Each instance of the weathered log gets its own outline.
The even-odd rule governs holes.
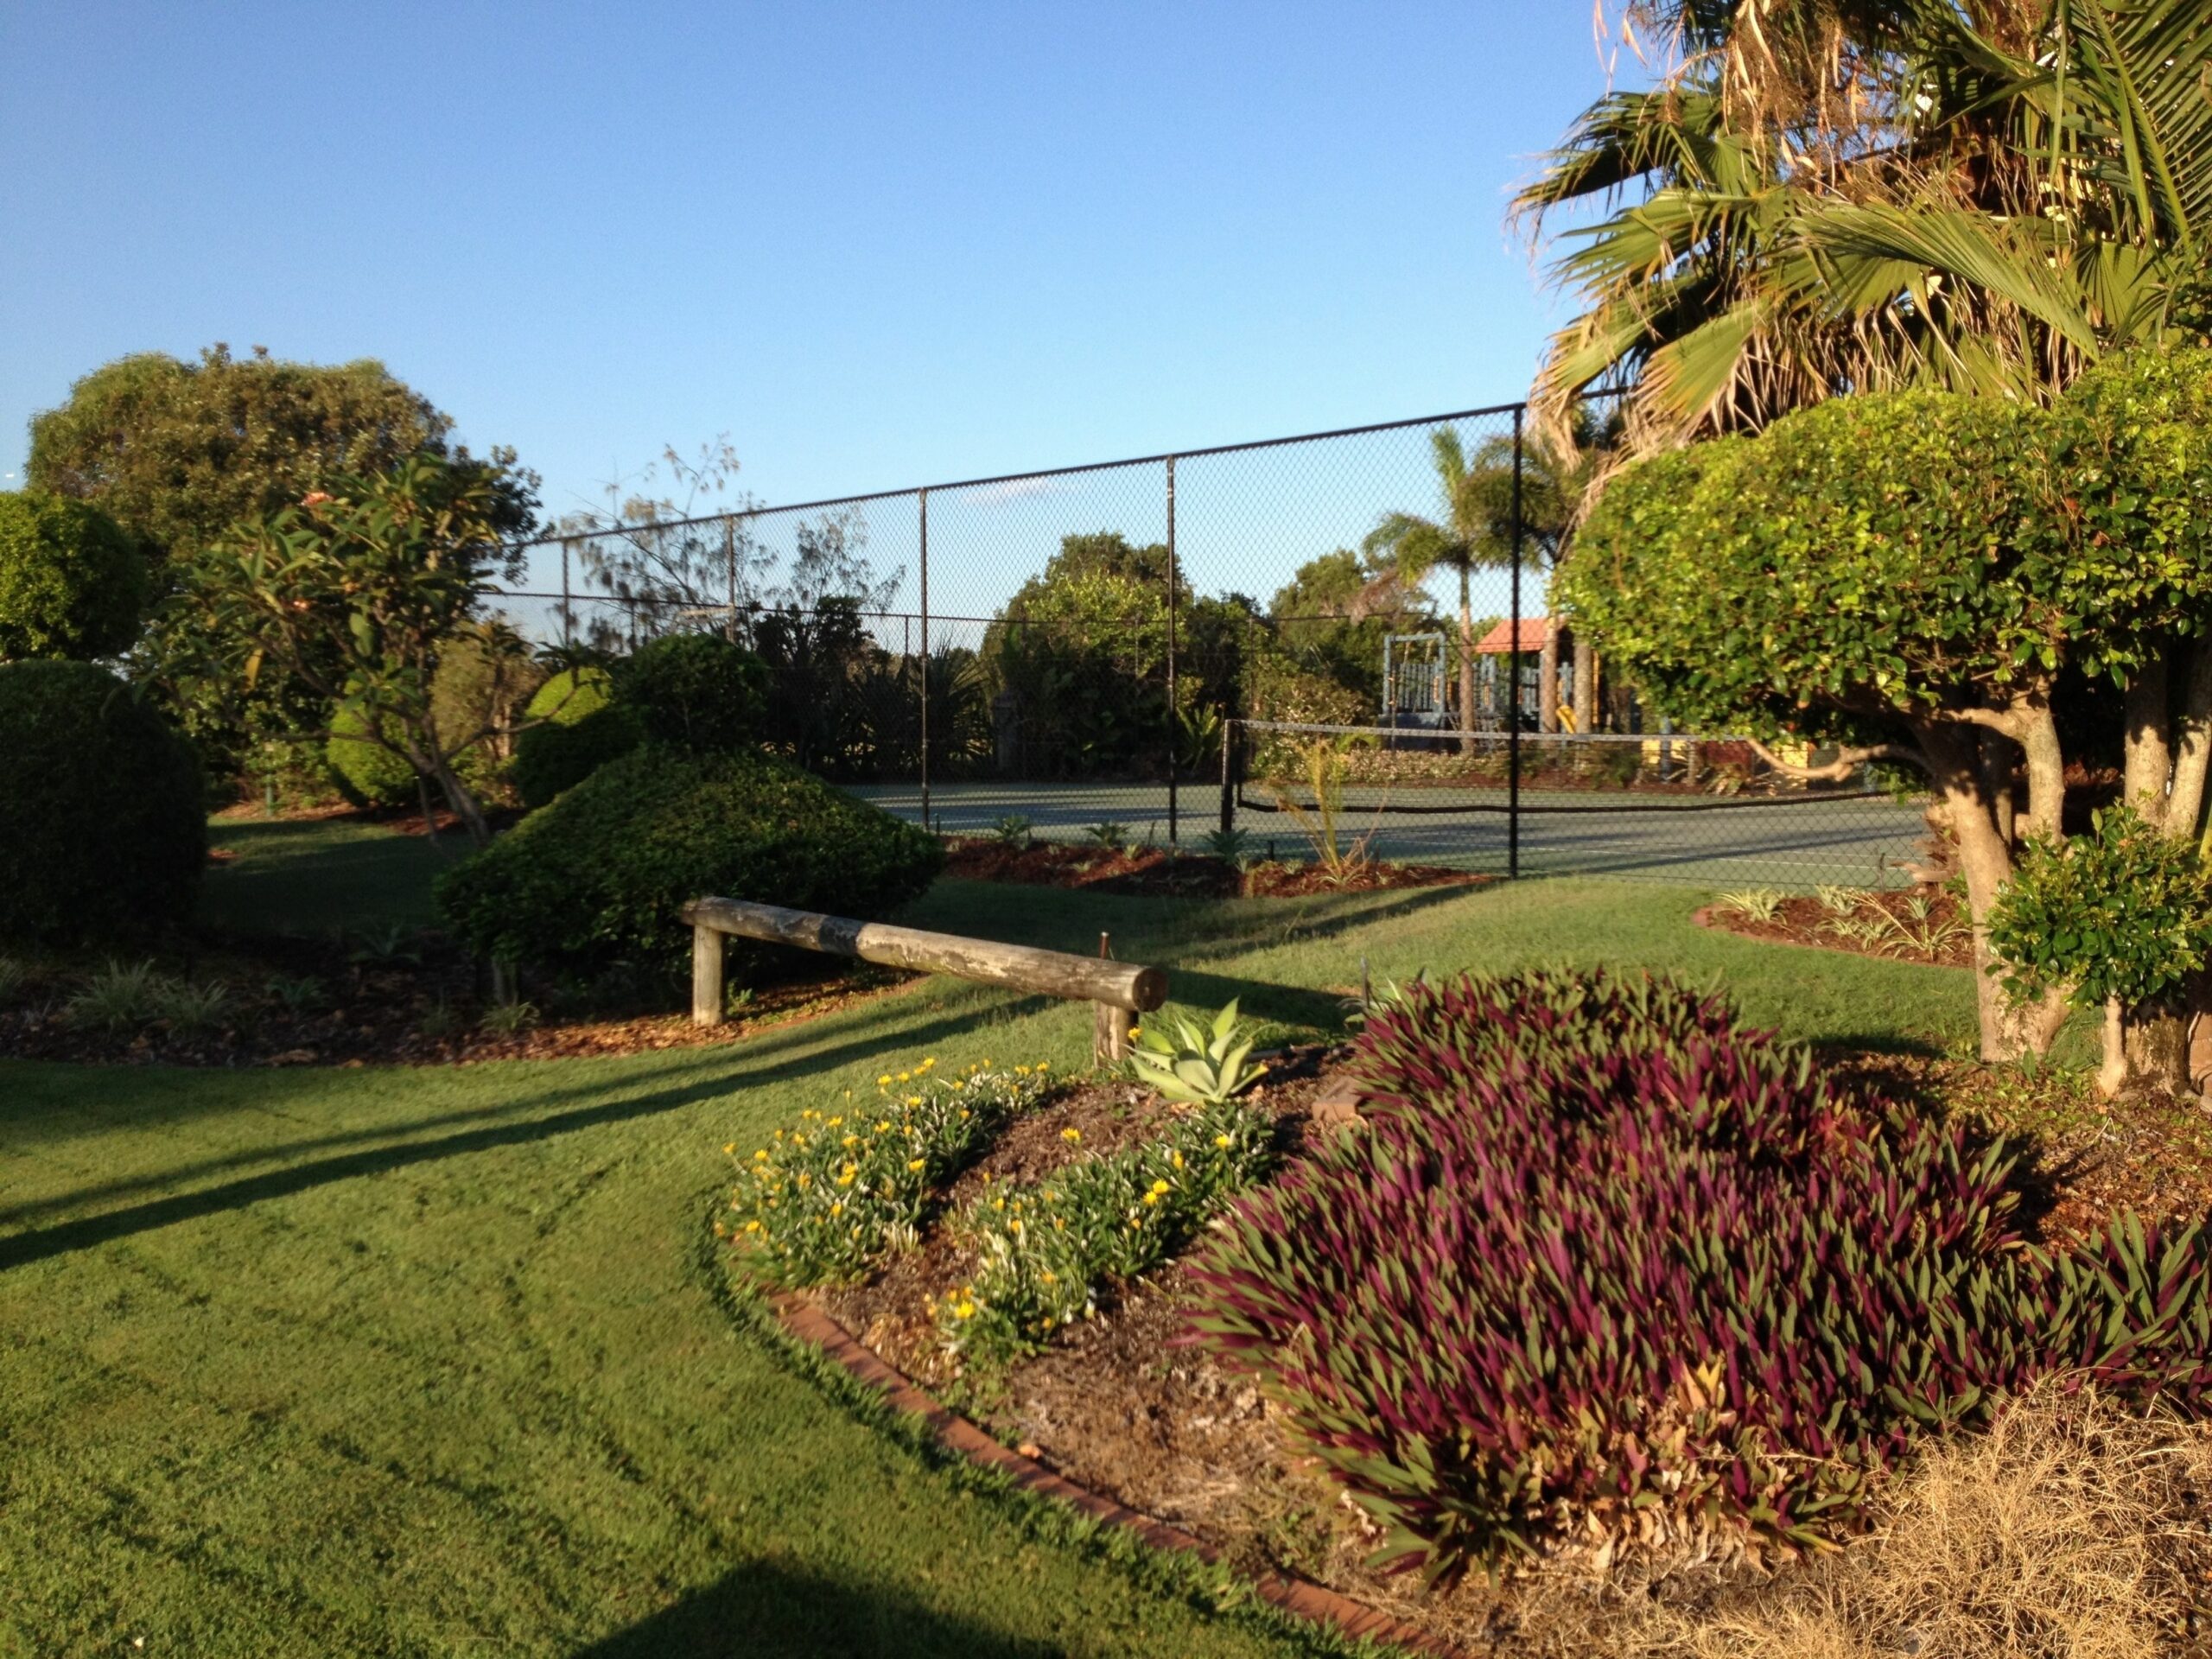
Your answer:
[[[1022,991],[1100,1004],[1100,1058],[1119,1058],[1127,1052],[1128,1018],[1107,1033],[1104,1009],[1124,1015],[1150,1012],[1166,1001],[1166,979],[1162,969],[857,920],[710,896],[688,903],[679,914],[695,929],[694,1018],[701,1024],[715,1024],[720,1016],[722,976],[721,936],[733,935],[897,967],[940,973]],[[713,1018],[703,1012],[711,1000]]]

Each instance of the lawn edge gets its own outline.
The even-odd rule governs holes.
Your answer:
[[[1317,1659],[1398,1659],[1407,1649],[1375,1635],[1352,1637],[1333,1624],[1317,1621],[1267,1599],[1251,1580],[1199,1548],[1155,1548],[1130,1527],[1113,1524],[1045,1491],[1018,1483],[1004,1467],[971,1459],[940,1439],[928,1414],[899,1408],[887,1391],[865,1381],[819,1346],[789,1330],[769,1298],[728,1270],[717,1240],[702,1226],[697,1264],[710,1294],[729,1319],[734,1333],[757,1340],[854,1417],[967,1491],[1004,1506],[1024,1532],[1039,1543],[1071,1549],[1116,1569],[1140,1587],[1274,1638],[1296,1642]],[[932,1414],[957,1414],[931,1400]]]
[[[1242,1573],[1223,1564],[1219,1552],[1189,1534],[1096,1493],[997,1440],[968,1418],[940,1402],[863,1343],[828,1312],[803,1296],[784,1294],[768,1299],[768,1309],[787,1338],[811,1350],[819,1362],[839,1369],[876,1407],[913,1427],[943,1452],[993,1477],[993,1485],[1025,1494],[1039,1505],[1066,1510],[1132,1539],[1154,1556],[1201,1563],[1210,1576],[1225,1574],[1279,1613],[1333,1638],[1349,1653],[1420,1653],[1442,1659],[1464,1659],[1465,1650],[1334,1591],[1295,1575]]]

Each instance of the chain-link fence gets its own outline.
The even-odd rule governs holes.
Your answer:
[[[772,674],[766,739],[778,751],[890,810],[952,834],[1084,837],[1289,859],[1361,841],[1375,857],[1510,874],[1602,873],[1719,886],[1890,885],[1925,832],[1921,804],[1860,777],[1803,784],[1728,734],[1675,734],[1643,707],[1634,688],[1545,613],[1549,571],[1567,546],[1578,472],[1608,440],[1603,406],[1593,404],[1576,454],[1557,461],[1517,405],[1090,466],[577,532],[525,547],[527,579],[493,604],[532,640],[617,654],[671,630],[721,630],[760,653]]]

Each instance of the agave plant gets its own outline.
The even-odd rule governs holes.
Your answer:
[[[1171,1033],[1160,1020],[1149,1020],[1133,1033],[1135,1043],[1128,1060],[1134,1077],[1171,1103],[1192,1105],[1213,1105],[1241,1094],[1266,1074],[1265,1064],[1250,1061],[1254,1033],[1239,1018],[1239,1001],[1232,1000],[1205,1026],[1177,1017]]]

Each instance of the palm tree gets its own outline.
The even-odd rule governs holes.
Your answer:
[[[1503,434],[1483,440],[1469,457],[1456,429],[1446,427],[1432,433],[1431,441],[1444,510],[1435,519],[1404,512],[1388,513],[1363,541],[1363,550],[1382,565],[1375,584],[1390,583],[1398,592],[1416,588],[1439,567],[1454,572],[1459,582],[1459,690],[1463,753],[1472,750],[1476,710],[1471,575],[1478,569],[1510,569],[1515,552],[1514,437]],[[1539,575],[1538,593],[1567,546],[1574,515],[1599,448],[1599,426],[1584,407],[1569,420],[1564,465],[1555,460],[1554,447],[1524,442],[1520,479],[1519,525],[1524,568]],[[1547,617],[1540,674],[1539,728],[1547,733],[1559,730],[1558,680],[1563,644],[1555,622]],[[1577,697],[1582,701],[1583,663],[1577,661]],[[1588,708],[1578,706],[1578,714],[1587,721]],[[1511,661],[1518,672],[1517,639]]]
[[[1673,60],[1653,89],[1613,92],[1589,108],[1515,207],[1535,229],[1557,212],[1598,204],[1608,216],[1572,231],[1554,275],[1584,295],[1585,310],[1554,337],[1534,392],[1540,429],[1561,433],[1573,398],[1594,385],[1628,391],[1627,448],[1637,454],[1713,431],[1754,429],[1784,411],[1841,391],[1926,384],[2041,400],[2106,350],[2161,337],[2186,317],[2212,223],[2212,16],[2199,0],[2147,0],[2122,10],[2097,0],[1633,0],[1628,17],[1673,45]]]

